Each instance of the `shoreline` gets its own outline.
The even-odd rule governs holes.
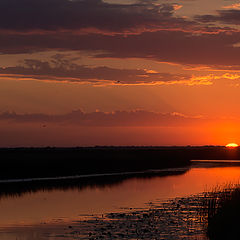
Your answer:
[[[186,147],[90,147],[68,148],[0,148],[0,162],[1,160],[0,177],[0,181],[8,180],[12,181],[15,179],[39,179],[51,179],[59,177],[72,178],[71,176],[84,176],[88,177],[93,175],[97,176],[102,175],[142,172],[187,167],[193,164],[192,159],[197,160],[213,160],[218,159],[219,163],[228,160],[240,160],[240,148],[231,149],[224,147],[214,146],[192,147],[188,146]]]
[[[41,181],[62,180],[80,179],[91,178],[99,178],[103,177],[120,176],[138,176],[147,174],[150,175],[156,175],[162,173],[167,173],[171,172],[174,173],[187,171],[189,169],[186,167],[182,168],[171,168],[159,169],[142,171],[134,172],[120,172],[112,173],[94,174],[78,175],[66,176],[50,177],[34,178],[12,179],[0,180],[0,184],[5,183],[10,183],[29,182]]]

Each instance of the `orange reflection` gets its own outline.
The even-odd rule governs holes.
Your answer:
[[[40,224],[44,222],[50,225],[55,223],[59,223],[75,221],[80,219],[82,215],[101,214],[111,212],[118,212],[120,208],[126,208],[130,207],[137,208],[142,208],[146,207],[146,203],[161,200],[165,201],[167,199],[192,195],[208,190],[214,189],[217,186],[224,186],[230,183],[238,183],[240,174],[240,166],[208,168],[204,167],[193,168],[184,174],[166,176],[164,177],[156,177],[143,179],[141,178],[135,178],[129,179],[117,185],[111,185],[103,187],[86,188],[81,190],[77,189],[70,189],[66,191],[56,190],[50,191],[30,193],[17,197],[2,198],[0,202],[0,228],[13,226],[32,225]]]

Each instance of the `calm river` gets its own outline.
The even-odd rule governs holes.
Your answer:
[[[21,192],[15,191],[0,193],[0,240],[30,240],[81,239],[76,237],[73,232],[72,238],[64,234],[81,220],[103,216],[107,213],[114,213],[128,211],[132,209],[144,209],[154,202],[161,202],[178,197],[186,197],[210,190],[216,186],[238,182],[240,177],[240,163],[233,163],[230,167],[228,163],[217,164],[219,162],[194,162],[192,166],[188,169],[177,169],[162,176],[155,176],[144,178],[137,177],[118,179],[109,183],[106,181],[101,184],[90,183],[80,187],[75,185],[71,187],[56,188],[38,187],[26,189]],[[26,181],[25,185],[30,184]]]

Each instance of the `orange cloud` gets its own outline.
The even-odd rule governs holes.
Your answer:
[[[211,74],[203,76],[195,76],[193,75],[190,82],[201,82],[202,84],[206,83],[206,85],[209,85],[213,83],[212,81],[214,80],[223,79],[235,80],[240,79],[240,74],[234,74],[226,73],[222,75],[217,75]]]
[[[183,6],[182,5],[174,4],[173,7],[175,11],[176,11],[182,8]]]
[[[240,9],[240,3],[234,3],[236,4],[226,5],[228,6],[224,6],[221,8],[228,9]]]

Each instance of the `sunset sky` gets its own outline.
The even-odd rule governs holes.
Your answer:
[[[240,143],[240,1],[224,0],[181,0],[177,1],[167,0],[0,0],[0,124],[0,147],[37,146],[79,146],[114,145],[224,145],[230,142]]]

